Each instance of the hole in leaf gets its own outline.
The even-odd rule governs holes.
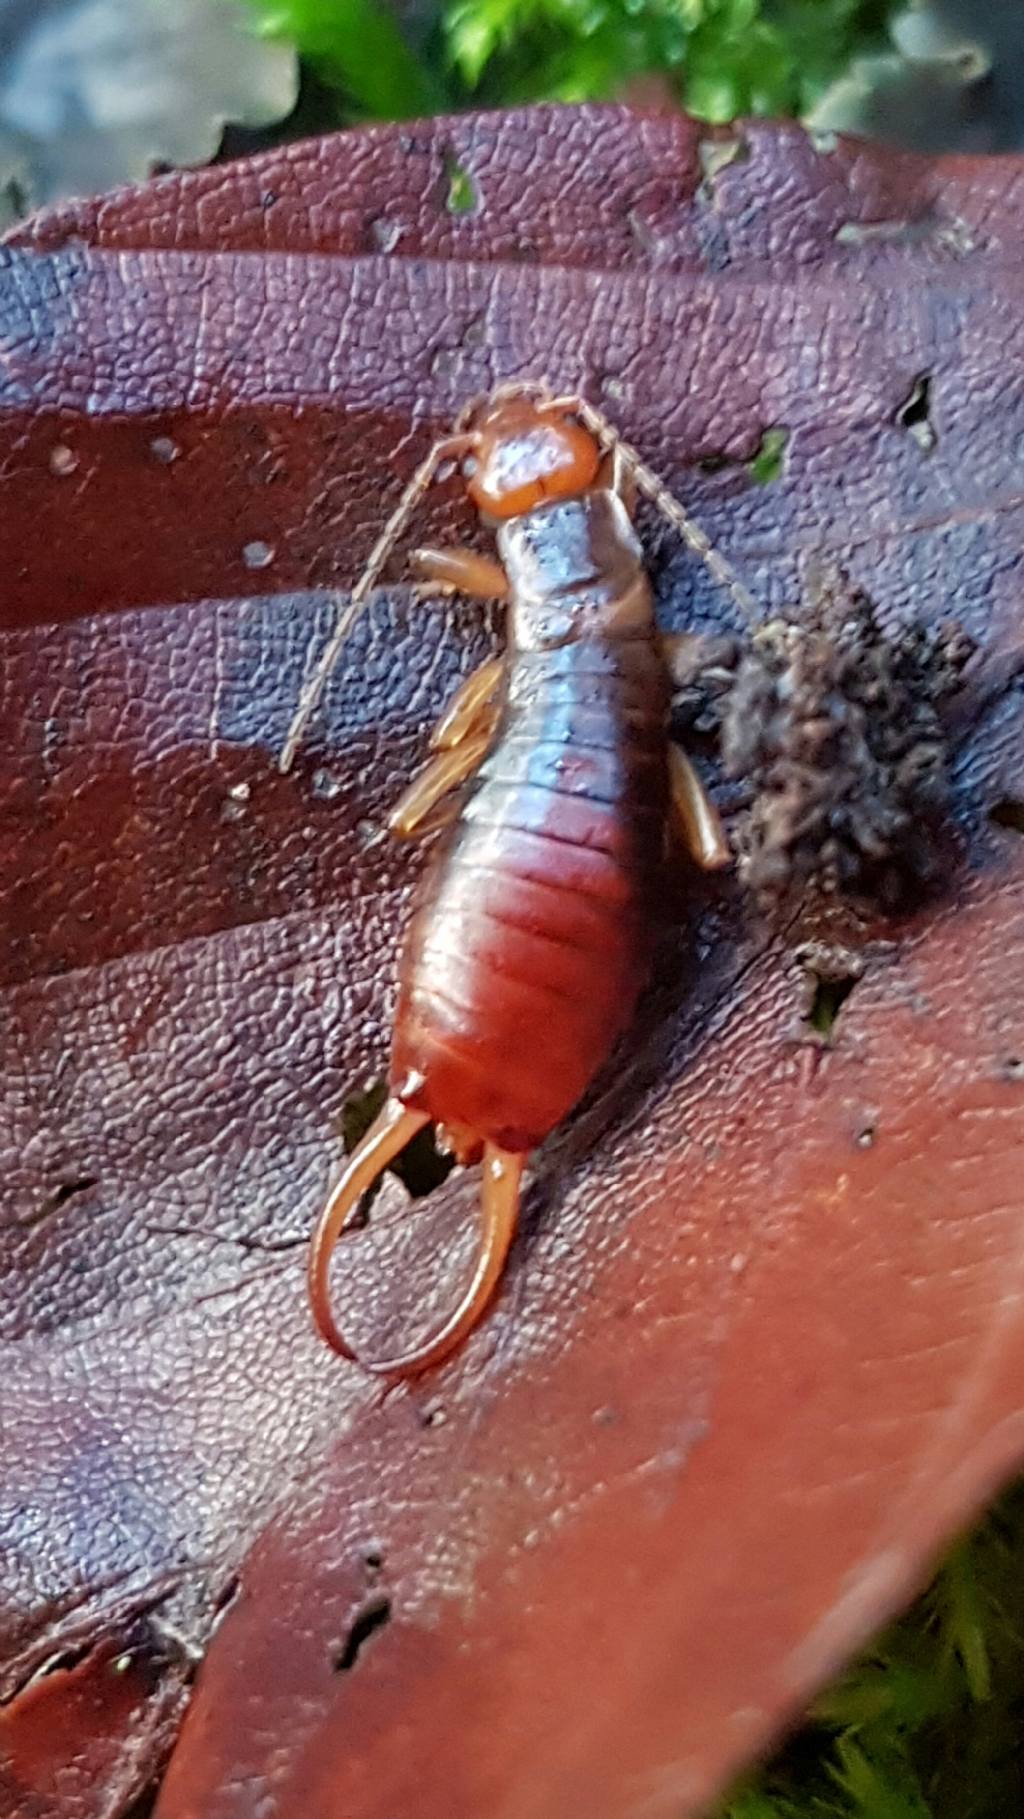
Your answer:
[[[713,476],[729,468],[732,464],[728,456],[719,452],[712,452],[697,459],[696,466],[699,472]]]
[[[245,567],[252,570],[258,570],[268,567],[273,561],[275,552],[274,547],[263,539],[252,539],[242,547],[242,557]]]
[[[776,426],[764,429],[759,447],[747,465],[748,474],[755,484],[764,486],[775,482],[783,475],[785,454],[790,438],[790,432],[784,427]]]
[[[828,1039],[833,1031],[842,1007],[850,995],[857,981],[856,977],[847,975],[839,977],[817,978],[806,1019],[810,1027],[824,1039]]]
[[[153,1780],[143,1791],[132,1805],[123,1813],[123,1819],[151,1819],[156,1809],[156,1804],[160,1789],[160,1780]]]
[[[746,160],[750,155],[749,146],[742,138],[724,136],[717,138],[706,138],[699,143],[698,151],[706,192],[712,192],[718,175],[732,163]]]
[[[88,1191],[97,1185],[97,1177],[83,1177],[77,1179],[61,1183],[55,1191],[52,1197],[52,1204],[54,1208],[59,1207],[75,1196]]]
[[[81,1194],[86,1193],[98,1185],[98,1178],[85,1176],[60,1183],[24,1223],[30,1226],[38,1224],[52,1216],[71,1200]]]
[[[391,1600],[381,1596],[369,1602],[358,1615],[353,1623],[343,1646],[334,1658],[332,1664],[335,1672],[342,1673],[351,1671],[356,1664],[363,1649],[373,1635],[390,1621],[392,1613]]]
[[[214,1615],[219,1615],[225,1612],[239,1594],[241,1588],[240,1575],[232,1574],[224,1583],[217,1593],[213,1603],[213,1609]]]
[[[442,1184],[454,1166],[454,1157],[438,1150],[433,1126],[427,1126],[418,1132],[389,1166],[389,1171],[399,1179],[413,1198],[425,1197]],[[368,1088],[353,1092],[345,1101],[342,1112],[342,1134],[346,1153],[350,1154],[382,1110],[388,1092],[386,1080],[374,1081]],[[365,1202],[367,1207],[371,1204],[373,1189]]]
[[[371,221],[369,230],[376,249],[383,253],[391,253],[400,240],[403,232],[402,223],[384,216],[380,216]]]
[[[444,165],[447,184],[445,207],[449,213],[457,215],[467,214],[476,210],[479,204],[479,195],[470,173],[453,157],[449,155],[445,158]]]
[[[895,422],[908,433],[925,453],[929,453],[935,448],[938,438],[930,416],[931,396],[931,379],[928,374],[916,376],[907,399],[896,411]]]
[[[1012,797],[1007,797],[998,801],[990,810],[989,819],[996,826],[1019,833],[1024,835],[1024,800]]]

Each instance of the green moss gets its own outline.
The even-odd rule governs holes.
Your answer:
[[[402,118],[442,111],[448,100],[444,82],[408,42],[385,0],[272,0],[248,0],[260,34],[292,43],[319,77],[337,88],[340,96],[338,118]]]
[[[1024,1811],[1024,1481],[1013,1488],[967,1538],[953,1548],[927,1591],[815,1706],[809,1720],[762,1771],[733,1794],[719,1812],[718,1819],[1010,1819]]]
[[[885,23],[902,0],[434,0],[409,9],[416,26],[403,34],[386,0],[248,0],[260,31],[293,41],[311,68],[340,91],[339,117],[397,118],[470,105],[506,105],[535,100],[577,101],[617,97],[632,78],[658,73],[693,114],[717,123],[745,114],[802,115],[857,54],[883,47]]]

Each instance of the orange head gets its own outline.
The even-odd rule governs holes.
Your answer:
[[[548,501],[579,495],[595,482],[602,453],[594,437],[568,414],[552,413],[532,399],[521,395],[505,398],[483,408],[473,425],[474,451],[465,464],[468,491],[479,511],[492,518],[510,520]]]

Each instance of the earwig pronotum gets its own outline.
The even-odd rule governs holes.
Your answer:
[[[596,409],[579,396],[554,397],[544,386],[516,382],[467,407],[417,469],[393,511],[301,697],[280,758],[286,771],[352,624],[416,504],[445,461],[462,461],[468,493],[486,522],[496,523],[500,563],[471,549],[419,550],[414,562],[422,579],[509,607],[507,652],[476,669],[459,690],[431,737],[435,755],[393,808],[388,827],[400,839],[449,824],[404,943],[388,1102],[351,1155],[317,1222],[310,1252],[309,1291],[317,1328],[336,1352],[355,1358],[332,1314],[327,1273],[337,1241],[379,1175],[422,1127],[430,1122],[461,1164],[483,1158],[481,1248],[471,1282],[441,1330],[408,1353],[362,1362],[371,1372],[409,1376],[444,1358],[475,1326],[495,1291],[515,1232],[523,1163],[575,1105],[629,1022],[647,970],[652,906],[672,826],[700,866],[719,869],[731,856],[716,810],[668,728],[673,653],[693,642],[661,635],[630,512],[636,490],[648,497],[751,619],[757,615],[751,596],[653,472]]]

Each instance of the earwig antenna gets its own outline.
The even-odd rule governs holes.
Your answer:
[[[543,408],[554,410],[572,410],[595,435],[608,451],[618,455],[638,487],[669,522],[684,542],[704,563],[711,575],[730,596],[749,624],[758,625],[763,616],[756,602],[723,555],[712,544],[700,526],[687,515],[673,495],[653,470],[647,466],[635,449],[623,439],[613,424],[585,399],[577,394],[553,399]]]
[[[430,485],[439,466],[445,459],[458,458],[474,442],[472,437],[464,433],[438,439],[413,474],[371,551],[365,567],[350,595],[338,613],[335,624],[314,671],[304,686],[279,758],[279,769],[284,774],[289,770],[304,732],[353,625],[414,507]]]

